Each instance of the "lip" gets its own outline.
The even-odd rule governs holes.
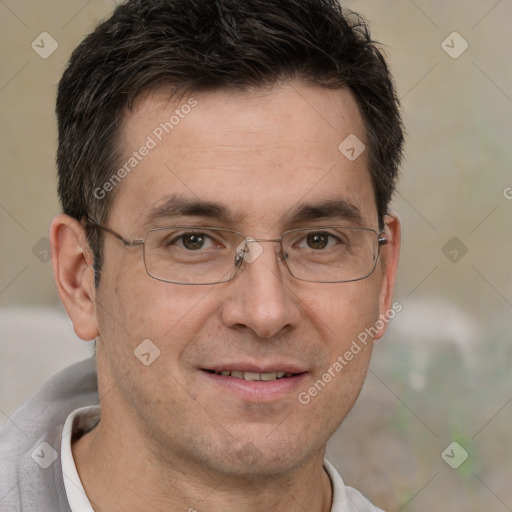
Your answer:
[[[224,395],[228,394],[244,401],[255,403],[273,403],[291,396],[295,397],[303,381],[307,377],[308,372],[295,365],[287,364],[257,365],[246,363],[238,364],[225,364],[202,369],[200,374],[207,380],[210,385],[218,386]],[[212,372],[231,371],[237,371],[264,373],[272,373],[275,371],[280,371],[294,375],[287,377],[270,381],[249,381],[229,376],[218,375]]]
[[[274,363],[262,365],[244,362],[238,363],[229,363],[218,365],[210,366],[200,369],[204,370],[217,372],[226,371],[236,371],[260,373],[285,372],[283,373],[299,374],[304,373],[308,370],[297,365],[286,363]]]

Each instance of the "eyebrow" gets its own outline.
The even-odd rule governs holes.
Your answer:
[[[361,210],[354,204],[345,199],[338,199],[324,200],[317,203],[307,203],[298,205],[285,215],[286,222],[293,223],[308,222],[323,219],[327,220],[340,218],[354,223],[359,225],[363,225],[363,216]]]
[[[157,221],[166,220],[181,217],[193,217],[206,218],[235,226],[246,217],[246,213],[236,213],[224,204],[212,201],[207,201],[185,197],[180,195],[171,195],[163,198],[163,202],[157,206],[153,206],[144,217],[143,227],[151,229]],[[345,199],[331,199],[313,203],[305,203],[297,205],[284,215],[282,221],[286,224],[299,224],[303,222],[310,222],[320,220],[343,219],[361,225],[363,221],[363,215],[358,207]]]
[[[170,219],[180,217],[200,217],[212,219],[228,224],[235,224],[240,221],[246,216],[237,214],[223,204],[211,201],[205,201],[197,199],[193,199],[178,195],[171,195],[163,198],[164,202],[157,206],[152,207],[144,218],[144,227],[151,228],[155,222],[164,219]]]

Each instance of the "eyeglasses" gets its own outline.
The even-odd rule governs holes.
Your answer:
[[[150,229],[142,239],[128,240],[115,231],[87,218],[88,224],[115,236],[126,246],[143,246],[143,259],[148,275],[157,280],[170,283],[189,285],[207,285],[228,282],[234,278],[244,261],[249,264],[256,260],[263,251],[260,242],[273,242],[277,244],[276,253],[294,278],[304,281],[323,283],[338,283],[362,280],[371,275],[376,266],[381,246],[389,241],[373,229],[338,226],[327,226],[287,230],[278,239],[254,239],[236,231],[222,228],[180,225]]]

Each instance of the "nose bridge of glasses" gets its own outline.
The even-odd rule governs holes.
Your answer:
[[[282,240],[281,238],[256,238],[248,237],[243,241],[247,244],[252,243],[259,245],[259,243],[274,243],[278,244],[275,250],[279,252]]]
[[[270,242],[278,244],[276,247],[276,253],[282,260],[281,238],[260,238],[246,237],[239,245],[236,249],[237,259],[243,260],[248,263],[254,262],[263,252],[263,248],[259,243],[266,243]]]
[[[252,242],[281,242],[281,238],[257,238],[247,237],[246,240]]]

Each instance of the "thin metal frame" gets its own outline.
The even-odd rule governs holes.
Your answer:
[[[380,233],[370,228],[352,227],[335,225],[323,226],[311,228],[297,228],[285,231],[281,234],[281,238],[273,239],[264,239],[266,238],[255,239],[247,236],[240,232],[231,229],[203,226],[179,225],[155,228],[151,229],[145,234],[144,238],[130,240],[125,238],[116,231],[89,218],[85,218],[85,222],[89,225],[105,231],[111,234],[121,241],[124,246],[145,246],[145,240],[150,233],[156,231],[167,230],[173,228],[218,231],[230,232],[241,236],[243,240],[249,240],[249,242],[272,242],[279,243],[279,250],[276,251],[280,260],[283,262],[291,276],[298,280],[308,282],[324,283],[329,284],[351,282],[362,280],[367,278],[374,272],[380,253],[380,247],[388,243],[388,239]],[[286,261],[287,259],[283,251],[282,240],[284,236],[290,233],[302,231],[313,230],[331,229],[334,228],[341,228],[355,230],[371,231],[377,236],[378,246],[377,254],[372,269],[364,276],[356,279],[336,281],[330,281],[303,279],[293,274]],[[223,281],[219,281],[203,283],[172,281],[156,277],[150,273],[147,267],[145,250],[143,247],[143,257],[146,273],[152,278],[159,281],[173,284],[194,285],[210,285],[228,282],[234,279],[242,265],[244,258],[236,261],[234,266],[236,270],[232,277]]]

